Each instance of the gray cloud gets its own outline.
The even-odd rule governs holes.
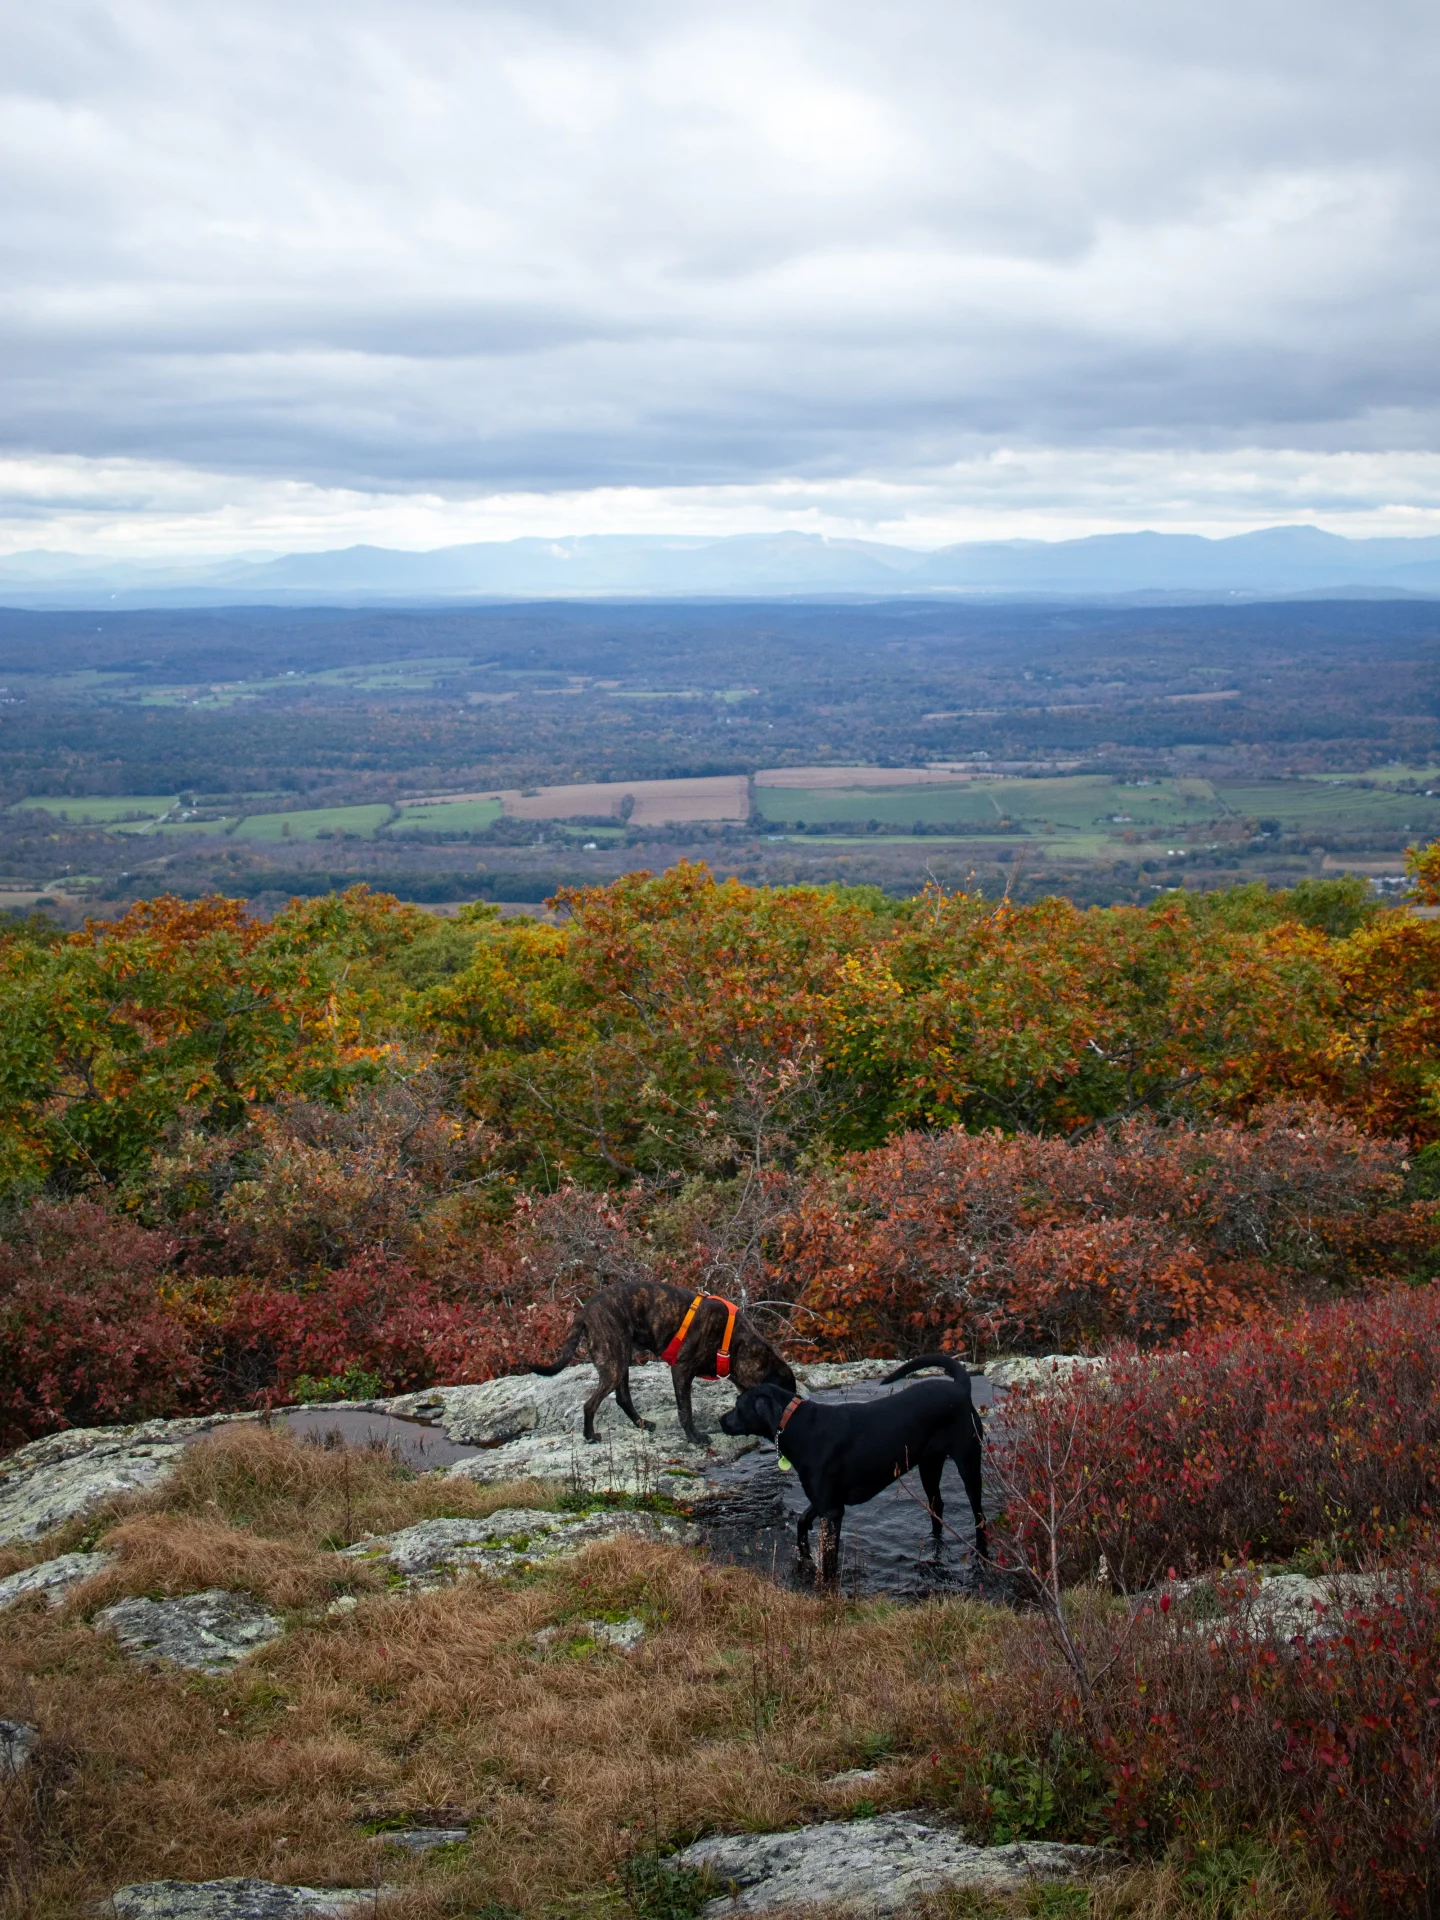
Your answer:
[[[1437,151],[1440,20],[1421,0],[1220,0],[1162,8],[1123,0],[898,0],[892,5],[617,0],[501,6],[482,0],[242,0],[226,10],[166,0],[10,0],[0,112],[0,412],[11,452],[130,458],[359,489],[742,485],[783,477],[920,476],[999,444],[1160,448],[1434,449],[1440,420]]]

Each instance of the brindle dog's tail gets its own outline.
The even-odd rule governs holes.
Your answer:
[[[930,1368],[939,1368],[946,1372],[952,1380],[958,1383],[963,1380],[968,1382],[969,1374],[965,1364],[958,1357],[951,1354],[936,1352],[915,1357],[884,1376],[881,1384],[891,1384],[919,1371]]]
[[[548,1377],[557,1375],[572,1363],[579,1347],[586,1337],[587,1330],[581,1317],[574,1322],[555,1362],[549,1365],[538,1365],[531,1368],[531,1373]]]

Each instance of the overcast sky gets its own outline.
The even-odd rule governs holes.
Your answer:
[[[526,533],[804,528],[913,542],[1157,525],[1214,533],[1302,518],[1348,532],[1440,532],[1440,11],[1432,0],[764,0],[522,0],[228,0],[6,0],[0,87],[0,546],[146,552],[315,547],[366,539],[410,547]]]

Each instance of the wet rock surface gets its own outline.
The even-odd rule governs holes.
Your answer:
[[[53,1605],[61,1604],[70,1588],[102,1571],[113,1563],[114,1556],[103,1552],[65,1554],[21,1570],[0,1580],[0,1611],[31,1595],[43,1595]]]
[[[319,1889],[300,1886],[285,1886],[254,1878],[234,1877],[199,1883],[170,1880],[140,1883],[120,1888],[94,1909],[98,1916],[118,1915],[120,1920],[301,1920],[302,1916],[345,1916],[368,1904],[373,1908],[377,1896],[376,1889]]]
[[[992,1894],[1026,1890],[1039,1882],[1068,1879],[1101,1863],[1099,1850],[1055,1843],[1028,1843],[986,1848],[966,1842],[958,1832],[914,1813],[896,1813],[850,1822],[828,1822],[786,1833],[708,1837],[677,1854],[674,1865],[710,1871],[717,1884],[735,1888],[705,1905],[704,1920],[722,1920],[729,1914],[758,1914],[794,1906],[817,1905],[893,1915],[920,1896],[946,1888]]]
[[[217,1588],[175,1599],[155,1600],[141,1598],[122,1601],[96,1614],[95,1628],[112,1632],[127,1654],[136,1659],[163,1659],[183,1668],[210,1673],[225,1672],[257,1649],[278,1638],[284,1631],[282,1620],[247,1595]]]
[[[674,1544],[692,1544],[698,1537],[697,1528],[673,1517],[626,1510],[573,1514],[534,1509],[505,1508],[481,1519],[441,1519],[421,1522],[390,1535],[366,1539],[344,1550],[345,1558],[387,1561],[401,1585],[412,1592],[448,1585],[464,1569],[495,1574],[512,1573],[563,1554],[574,1553],[595,1542],[624,1535]]]
[[[16,1778],[28,1766],[39,1739],[38,1730],[24,1722],[8,1719],[0,1719],[0,1784]]]

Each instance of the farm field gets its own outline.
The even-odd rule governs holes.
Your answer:
[[[137,795],[137,796],[75,798],[67,796],[33,796],[16,802],[15,811],[42,811],[74,824],[112,826],[120,822],[160,818],[178,804],[178,796]]]
[[[462,833],[481,832],[489,828],[504,812],[503,802],[498,798],[463,797],[453,802],[437,801],[427,803],[402,805],[396,825],[397,832],[408,828]]]
[[[247,815],[234,830],[234,837],[242,840],[277,841],[284,839],[313,840],[323,834],[353,834],[367,839],[391,818],[394,810],[387,804],[369,805]]]
[[[538,788],[534,791],[506,790],[501,795],[506,815],[515,819],[556,820],[586,816],[615,814],[627,795],[634,799],[633,824],[657,826],[673,822],[746,822],[750,812],[748,780],[743,774],[684,779],[603,783]]]

